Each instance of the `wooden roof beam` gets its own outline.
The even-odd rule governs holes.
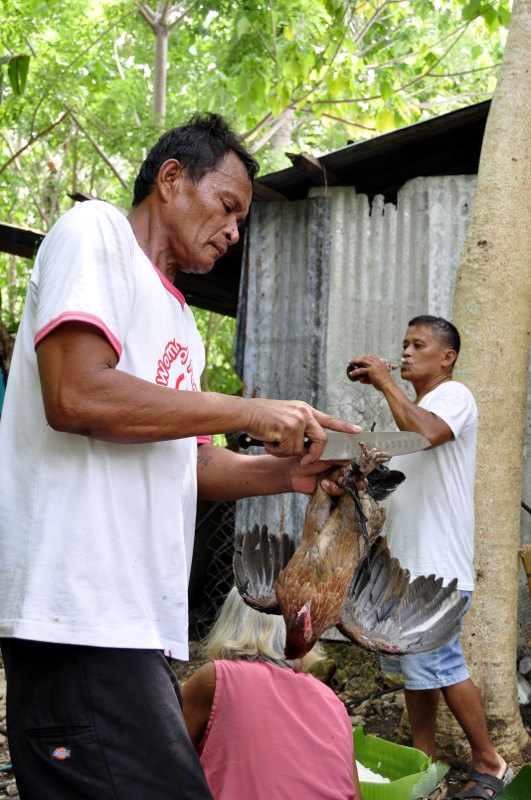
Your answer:
[[[304,152],[299,154],[291,153],[287,152],[286,155],[290,160],[294,166],[303,169],[304,171],[316,185],[343,185],[337,176],[332,171],[328,169],[315,157],[309,153]]]

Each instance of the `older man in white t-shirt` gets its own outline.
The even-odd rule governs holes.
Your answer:
[[[477,409],[473,396],[464,385],[451,379],[460,346],[459,332],[451,323],[439,317],[424,315],[410,320],[403,344],[402,378],[412,383],[417,395],[412,402],[391,377],[384,361],[373,355],[351,358],[349,375],[373,386],[384,394],[399,429],[422,433],[433,446],[423,452],[393,458],[393,467],[403,471],[407,480],[390,498],[385,529],[391,552],[413,576],[434,574],[443,578],[445,585],[456,577],[460,591],[471,596],[474,585],[474,488],[477,422]],[[435,732],[437,711],[441,691],[449,707],[466,734],[472,749],[473,769],[459,798],[495,797],[512,777],[512,771],[494,748],[490,740],[479,692],[470,677],[464,659],[458,635],[440,649],[428,653],[381,659],[384,671],[402,675],[414,745],[435,760]]]
[[[148,154],[135,181],[133,207],[127,217],[105,202],[88,202],[67,212],[51,229],[37,254],[15,347],[0,427],[0,450],[5,467],[0,485],[0,642],[7,678],[7,723],[10,752],[21,798],[44,800],[141,798],[211,800],[211,794],[182,719],[179,688],[168,658],[188,656],[187,586],[193,545],[197,494],[211,500],[292,491],[312,492],[327,463],[318,460],[326,441],[325,427],[355,433],[360,427],[336,420],[302,402],[244,398],[199,391],[206,356],[191,311],[176,285],[180,271],[207,274],[229,246],[235,244],[252,199],[252,180],[258,166],[220,116],[206,114],[164,134]],[[211,445],[210,434],[243,430],[266,443],[267,455],[249,456]],[[305,452],[305,434],[313,445]]]

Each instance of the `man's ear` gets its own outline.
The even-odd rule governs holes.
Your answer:
[[[451,348],[447,348],[444,352],[443,360],[442,362],[443,366],[448,366],[452,367],[455,362],[457,358],[457,352]]]
[[[183,168],[180,162],[176,159],[170,158],[163,162],[157,175],[156,183],[163,200],[167,201],[176,188],[179,180],[183,177]]]

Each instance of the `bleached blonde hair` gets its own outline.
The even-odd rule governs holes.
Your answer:
[[[244,602],[237,588],[233,587],[228,594],[208,635],[203,642],[204,655],[211,660],[222,659],[266,660],[280,666],[289,667],[297,671],[305,671],[314,663],[324,657],[322,651],[318,643],[303,659],[287,660],[284,655],[286,632],[284,619],[281,615],[271,614],[256,611]]]

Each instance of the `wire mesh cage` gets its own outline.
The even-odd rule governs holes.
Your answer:
[[[206,634],[233,583],[232,559],[234,551],[235,503],[217,502],[200,506],[196,527],[196,541],[191,577],[189,635],[191,640],[199,640]]]

